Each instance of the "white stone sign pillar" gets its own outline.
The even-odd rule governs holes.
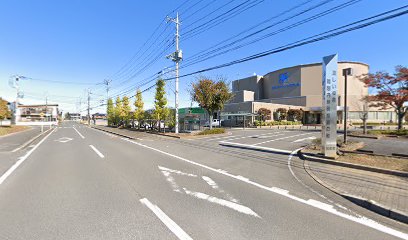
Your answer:
[[[323,72],[322,83],[323,94],[322,97],[322,131],[322,146],[323,154],[327,157],[333,158],[337,157],[337,110],[338,88],[338,81],[337,76],[338,66],[338,54],[323,57],[322,74]]]

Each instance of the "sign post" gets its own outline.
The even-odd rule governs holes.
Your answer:
[[[338,87],[337,70],[338,72],[338,55],[334,54],[329,56],[323,57],[322,74],[323,72],[322,81],[322,88],[323,92],[322,99],[322,142],[322,148],[324,156],[332,158],[337,158],[337,109]]]

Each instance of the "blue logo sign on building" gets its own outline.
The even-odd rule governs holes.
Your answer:
[[[279,85],[275,86],[272,86],[272,90],[284,88],[295,87],[299,87],[300,85],[300,83],[288,83],[288,82],[290,78],[288,77],[290,77],[288,72],[283,73],[279,74],[279,80],[278,78]]]

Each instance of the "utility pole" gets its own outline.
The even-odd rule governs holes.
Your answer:
[[[20,76],[16,75],[18,76],[15,76],[15,80],[14,85],[16,89],[16,97],[14,109],[12,119],[12,123],[15,124],[16,124],[17,120],[18,110],[18,106],[20,94],[20,90],[19,85]]]
[[[87,116],[88,126],[90,126],[90,97],[91,91],[92,90],[88,89],[87,105]]]
[[[182,50],[179,49],[179,36],[180,38],[179,31],[179,24],[180,26],[179,15],[177,11],[176,18],[173,18],[167,17],[167,22],[174,22],[176,27],[175,41],[176,51],[173,53],[167,56],[167,58],[168,58],[175,62],[176,66],[175,72],[176,70],[175,89],[175,133],[178,134],[179,132],[179,114],[178,116],[179,100],[178,96],[179,88],[179,63],[182,59]]]
[[[106,104],[107,104],[109,97],[109,88],[110,90],[109,85],[110,84],[112,80],[110,79],[106,79],[105,78],[104,83],[106,86]]]
[[[47,93],[45,97],[46,103],[45,118],[48,123],[48,97]]]
[[[351,76],[352,74],[352,69],[350,68],[345,68],[347,69],[343,69],[344,83],[344,111],[343,109],[344,115],[344,144],[348,143],[347,142],[347,117],[348,119],[347,112],[348,114],[347,105],[347,76]]]

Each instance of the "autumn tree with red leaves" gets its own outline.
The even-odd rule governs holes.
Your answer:
[[[393,75],[383,71],[377,72],[373,74],[365,74],[360,77],[361,81],[368,87],[372,88],[376,90],[376,94],[367,96],[364,99],[370,102],[369,106],[374,107],[378,107],[382,110],[392,108],[396,111],[398,119],[398,130],[402,129],[402,122],[404,117],[408,110],[408,108],[405,104],[408,100],[408,68],[401,66],[397,66]]]

